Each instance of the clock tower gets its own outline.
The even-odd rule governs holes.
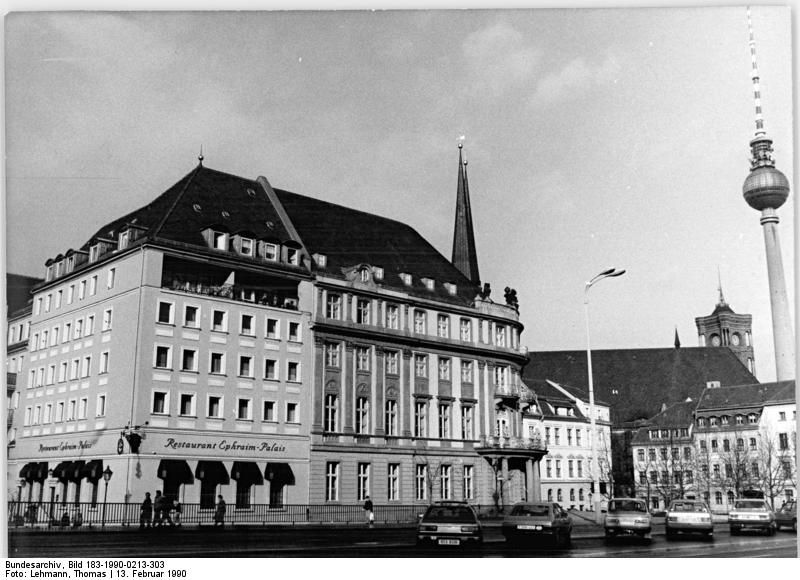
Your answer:
[[[731,349],[751,373],[755,376],[754,352],[752,342],[752,316],[748,314],[736,314],[726,302],[720,284],[719,291],[719,300],[713,312],[707,316],[694,318],[698,331],[699,343],[701,347],[726,347]]]

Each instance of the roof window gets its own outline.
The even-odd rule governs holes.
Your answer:
[[[400,277],[404,284],[408,286],[412,285],[412,275],[408,273],[400,273]]]

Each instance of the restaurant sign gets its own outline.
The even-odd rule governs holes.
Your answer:
[[[91,449],[95,445],[96,441],[84,440],[80,440],[76,442],[70,441],[63,441],[48,445],[40,443],[38,450],[41,453],[45,453],[69,451],[75,451]]]
[[[224,439],[216,441],[189,441],[177,439],[170,437],[164,442],[164,447],[177,450],[183,449],[219,451],[229,453],[249,452],[266,453],[286,453],[286,447],[283,443],[272,441],[241,441],[233,439]]]

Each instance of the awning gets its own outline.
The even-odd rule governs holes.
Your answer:
[[[243,462],[235,461],[231,473],[231,477],[239,482],[248,483],[259,485],[263,484],[263,477],[258,466],[255,462]]]
[[[32,481],[31,473],[37,464],[34,462],[29,462],[24,465],[20,470],[19,474],[19,478],[28,481]]]
[[[230,480],[228,473],[224,465],[221,461],[210,461],[200,460],[195,471],[195,475],[198,479],[212,482],[220,484],[228,484]]]
[[[271,482],[279,482],[284,484],[295,485],[295,478],[291,467],[286,463],[268,463],[264,473],[267,480]]]
[[[71,466],[73,462],[69,461],[63,461],[56,466],[53,471],[53,477],[61,480],[65,480],[70,479],[68,475]]]
[[[97,481],[102,478],[103,466],[103,460],[92,460],[85,464],[81,469],[81,477],[87,479],[91,481]]]
[[[32,481],[44,481],[48,476],[48,462],[40,462],[32,464],[35,466],[31,470]]]
[[[77,482],[84,478],[83,470],[85,463],[83,460],[72,462],[66,473],[66,479]]]
[[[157,472],[157,477],[163,480],[185,484],[194,484],[194,477],[186,460],[162,459],[159,464]]]

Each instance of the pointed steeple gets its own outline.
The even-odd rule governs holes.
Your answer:
[[[466,277],[476,285],[480,285],[480,280],[471,211],[466,164],[462,155],[463,143],[459,143],[459,158],[456,211],[455,220],[452,259],[453,265]]]
[[[677,326],[675,327],[674,346],[677,349],[681,347],[681,345],[678,333]]]
[[[721,281],[721,275],[718,267],[718,285],[719,299],[718,306],[727,306],[727,304],[724,298]]]

